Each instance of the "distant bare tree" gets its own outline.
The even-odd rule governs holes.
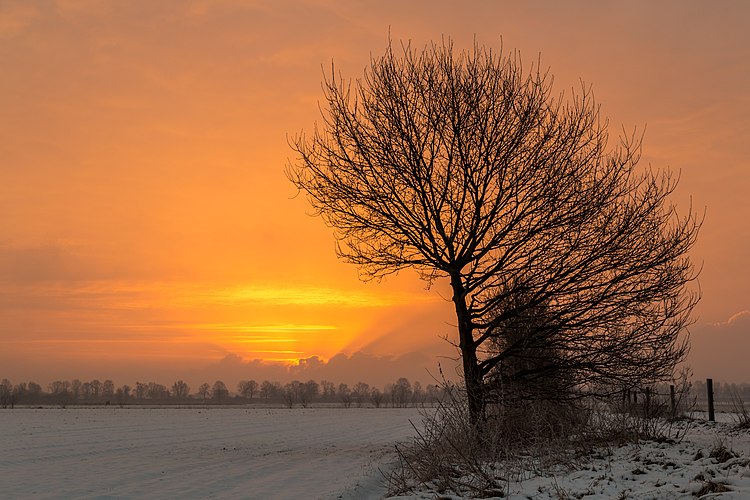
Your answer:
[[[266,399],[278,399],[283,397],[283,386],[279,382],[275,381],[264,381],[261,385],[259,392],[260,396]]]
[[[325,400],[330,400],[334,398],[336,393],[336,388],[334,383],[330,381],[326,380],[322,380],[320,384],[322,396]]]
[[[28,400],[29,404],[34,404],[38,403],[42,395],[43,391],[42,387],[37,383],[32,381],[28,383],[27,389],[28,393]]]
[[[78,394],[77,399],[81,399],[85,401],[90,401],[92,394],[92,390],[90,382],[82,382],[79,380],[74,380],[74,387],[78,387]]]
[[[13,387],[12,400],[16,405],[22,402],[26,402],[28,395],[28,391],[26,382],[22,382],[17,384]]]
[[[63,407],[70,403],[71,399],[71,394],[70,389],[71,385],[69,381],[64,381],[58,380],[50,383],[49,386],[49,391],[52,398],[56,403]]]
[[[198,394],[202,397],[204,403],[206,403],[207,398],[210,393],[211,389],[210,385],[208,383],[204,383],[199,386],[198,390]]]
[[[219,380],[215,382],[212,388],[212,397],[218,402],[220,402],[227,399],[229,395],[229,392],[224,382]]]
[[[553,96],[551,76],[537,67],[525,71],[518,54],[495,53],[480,46],[455,56],[450,41],[418,51],[406,46],[399,54],[390,45],[383,56],[373,58],[363,78],[352,83],[333,77],[324,81],[323,123],[309,136],[301,135],[292,143],[298,157],[286,174],[336,233],[338,255],[358,266],[363,279],[376,279],[413,267],[429,285],[441,277],[450,282],[470,418],[476,426],[483,420],[487,393],[485,378],[516,350],[515,343],[489,345],[489,340],[503,335],[520,314],[545,303],[551,310],[544,330],[534,334],[543,348],[545,336],[552,335],[561,355],[578,361],[568,373],[583,392],[617,383],[646,384],[669,377],[688,349],[680,336],[699,297],[686,287],[697,276],[687,254],[696,240],[700,222],[692,213],[681,217],[668,201],[677,183],[671,172],[637,168],[642,144],[638,136],[624,136],[615,147],[608,147],[608,123],[600,114],[589,87],[567,98]]]
[[[165,385],[155,382],[148,382],[146,394],[149,399],[154,400],[165,400],[169,398],[169,391]]]
[[[261,384],[259,392],[260,397],[267,400],[275,397],[276,393],[276,389],[273,383],[265,379]]]
[[[115,390],[115,386],[112,380],[106,379],[102,384],[102,397],[106,400],[110,400],[113,398]]]
[[[391,388],[391,403],[393,407],[407,407],[412,396],[411,384],[408,379],[402,377],[397,380],[395,384]]]
[[[381,391],[377,388],[372,388],[371,392],[370,393],[370,400],[375,408],[380,408],[383,402],[383,395]]]
[[[351,392],[347,384],[341,383],[338,388],[338,396],[342,403],[345,408],[349,408],[352,403],[352,397]]]
[[[172,388],[172,394],[174,398],[178,401],[182,401],[186,399],[189,395],[190,391],[189,385],[182,380],[178,380],[173,383]]]
[[[295,380],[286,384],[283,388],[283,392],[282,394],[284,402],[288,408],[292,408],[299,399],[300,393],[300,387],[301,385],[299,381]]]
[[[0,382],[0,407],[5,408],[11,404],[11,400],[13,392],[13,386],[10,380],[6,379],[2,379]]]
[[[71,390],[72,398],[75,400],[84,399],[88,399],[84,397],[82,391],[82,386],[83,384],[81,380],[77,379],[73,379],[71,382]]]
[[[237,388],[240,395],[245,398],[251,400],[259,388],[258,383],[254,380],[250,380],[248,381],[240,381]]]
[[[97,378],[89,382],[90,386],[91,393],[90,395],[92,399],[97,400],[100,398],[102,389],[102,383]]]
[[[143,383],[139,382],[136,382],[135,387],[135,397],[137,400],[141,400],[145,399],[148,389],[148,384]]]
[[[363,382],[358,382],[353,388],[351,394],[353,400],[357,407],[361,407],[369,398],[371,395],[370,389],[368,384]]]
[[[119,388],[115,392],[115,400],[118,405],[122,407],[127,403],[130,397],[130,393],[131,389],[129,385],[126,384]]]
[[[426,397],[425,393],[420,382],[415,380],[412,387],[412,392],[411,401],[414,407],[424,405]]]
[[[301,405],[306,408],[319,394],[319,387],[318,383],[313,380],[308,380],[308,381],[300,385],[299,390],[298,399]]]

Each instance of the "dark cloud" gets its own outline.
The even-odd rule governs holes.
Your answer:
[[[346,383],[351,385],[361,381],[379,387],[395,382],[399,377],[405,377],[412,381],[419,381],[424,384],[435,383],[435,379],[440,377],[440,365],[448,378],[455,378],[454,361],[447,359],[439,359],[421,352],[407,352],[397,356],[380,356],[359,351],[349,355],[340,353],[325,361],[316,356],[300,360],[299,364],[290,366],[264,362],[260,360],[244,361],[237,355],[229,354],[218,362],[189,374],[189,378],[197,382],[221,379],[232,387],[240,380],[253,379],[259,381],[265,380],[278,381],[284,383],[294,380],[327,380],[337,383]]]

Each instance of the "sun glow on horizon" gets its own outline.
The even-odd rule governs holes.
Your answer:
[[[440,299],[429,293],[402,292],[373,287],[371,291],[314,286],[275,284],[218,284],[194,282],[103,281],[99,280],[63,283],[32,283],[0,291],[0,302],[15,302],[27,308],[45,304],[47,321],[30,320],[26,322],[23,338],[3,340],[26,353],[40,350],[76,357],[83,354],[135,358],[145,353],[168,352],[170,357],[218,359],[230,352],[246,361],[259,360],[276,363],[293,364],[312,356],[327,359],[349,347],[377,317],[390,307],[432,303]]]
[[[371,292],[354,291],[329,287],[315,287],[309,286],[268,284],[260,285],[241,285],[225,288],[218,288],[196,298],[227,304],[234,304],[246,302],[261,303],[270,303],[276,305],[291,305],[355,307],[386,307],[406,302],[415,303],[435,302],[440,298],[428,293],[385,293],[375,290]]]

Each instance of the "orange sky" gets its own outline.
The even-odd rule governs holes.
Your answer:
[[[541,52],[543,64],[551,66],[559,90],[589,81],[615,130],[647,126],[643,163],[682,171],[676,203],[687,211],[690,194],[695,208],[707,208],[706,222],[692,257],[703,269],[700,282],[703,296],[692,331],[696,347],[690,357],[697,375],[750,381],[747,367],[726,364],[722,353],[750,357],[750,268],[747,251],[750,246],[750,173],[746,152],[750,129],[750,4],[741,1],[693,2],[541,2],[351,2],[347,0],[275,1],[126,1],[63,0],[44,2],[0,0],[0,376],[13,380],[109,377],[121,384],[152,377],[167,383],[173,378],[284,378],[286,373],[247,362],[254,359],[286,360],[318,356],[322,364],[341,351],[336,367],[300,373],[387,381],[406,369],[413,378],[437,367],[435,355],[453,352],[439,336],[452,336],[452,309],[440,287],[430,292],[410,272],[380,284],[360,284],[355,267],[337,261],[330,229],[312,216],[283,173],[290,151],[286,137],[311,127],[317,118],[322,70],[333,60],[344,76],[360,76],[370,57],[384,51],[389,31],[394,40],[411,39],[419,46],[448,34],[460,49],[473,42],[518,48],[529,62]],[[399,354],[421,352],[420,363]]]

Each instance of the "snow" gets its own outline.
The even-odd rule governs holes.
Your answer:
[[[598,499],[654,499],[703,498],[750,499],[750,430],[738,430],[729,414],[717,414],[717,422],[697,420],[678,423],[673,430],[677,439],[672,442],[643,441],[636,444],[599,450],[570,467],[560,467],[542,474],[529,473],[523,480],[505,483],[504,498],[517,499],[546,499],[575,498]],[[393,498],[408,499],[455,499],[463,497],[425,491]],[[720,458],[711,457],[711,453],[722,446],[730,453]],[[726,487],[716,490],[718,484]]]
[[[395,441],[408,439],[414,432],[409,420],[420,421],[416,409],[323,408],[305,409],[212,408],[197,409],[157,408],[126,408],[17,409],[0,411],[0,428],[3,438],[0,447],[0,482],[3,498],[77,498],[81,497],[136,498],[382,498],[386,488],[379,467],[387,467],[392,459]]]
[[[382,498],[387,490],[381,470],[388,472],[394,461],[394,442],[408,440],[415,433],[410,421],[422,422],[418,409],[330,408],[123,408],[14,409],[0,411],[0,486],[3,498],[312,498],[355,499]],[[558,469],[505,484],[506,498],[690,498],[711,485],[722,484],[731,491],[709,493],[704,498],[750,498],[750,431],[737,429],[727,414],[718,414],[719,422],[693,421],[680,424],[681,439],[673,443],[642,442],[634,445],[599,450],[568,469]],[[721,444],[732,453],[723,462],[709,456]],[[413,499],[437,498],[434,490],[398,497]],[[443,494],[439,498],[461,498]]]

